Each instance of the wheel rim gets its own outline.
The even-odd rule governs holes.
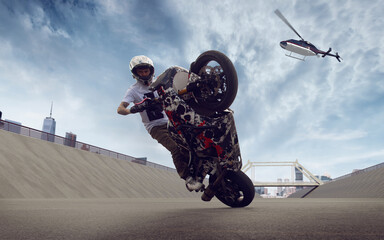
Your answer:
[[[207,65],[201,68],[199,74],[202,78],[206,80],[203,85],[199,90],[194,93],[194,95],[198,102],[204,104],[208,104],[211,106],[219,105],[224,100],[228,88],[227,85],[227,78],[222,68],[219,64],[211,60],[210,65],[212,65],[213,62],[219,65],[216,66],[209,66]]]

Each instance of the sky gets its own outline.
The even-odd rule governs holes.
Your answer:
[[[154,61],[156,76],[175,64],[186,68],[204,51],[217,50],[227,55],[233,62],[238,74],[239,84],[238,94],[231,108],[234,112],[243,162],[266,162],[297,161],[314,174],[328,174],[333,178],[383,162],[384,156],[384,36],[382,32],[384,28],[384,3],[380,0],[365,1],[351,0],[320,1],[298,0],[287,1],[281,0],[214,0],[210,1],[170,0],[159,1],[137,0],[59,0],[55,1],[41,0],[0,0],[0,110],[3,114],[2,118],[20,122],[25,126],[41,130],[44,118],[48,116],[53,101],[52,117],[56,120],[56,135],[65,136],[66,131],[76,134],[79,141],[135,157],[147,157],[148,161],[171,167],[173,163],[169,152],[149,136],[144,127],[138,114],[126,116],[118,115],[116,110],[122,99],[127,88],[135,82],[129,70],[129,61],[135,55],[146,55]],[[311,42],[319,49],[326,50],[330,47],[342,57],[342,63],[331,57],[307,57],[303,62],[286,56],[286,52],[278,45],[281,40],[300,39],[274,13],[274,9],[279,9],[304,39]],[[259,179],[270,175],[265,167],[257,170],[256,175]]]

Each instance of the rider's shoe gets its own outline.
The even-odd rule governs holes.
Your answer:
[[[200,190],[203,185],[201,182],[195,179],[191,176],[187,177],[185,181],[186,185],[186,188],[190,191],[196,190],[194,191]]]

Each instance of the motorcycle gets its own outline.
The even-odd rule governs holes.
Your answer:
[[[215,196],[224,204],[234,208],[248,206],[254,198],[255,190],[252,182],[248,176],[241,171],[242,163],[238,138],[236,130],[233,111],[229,108],[236,96],[238,87],[237,73],[230,59],[221,52],[211,50],[203,53],[191,64],[189,70],[176,66],[168,68],[150,85],[150,89],[157,92],[158,97],[145,99],[149,105],[154,104],[161,105],[168,118],[168,130],[177,144],[189,152],[189,169],[192,176],[202,182],[209,176],[208,186],[203,185],[197,192],[203,192],[201,199],[208,202]]]

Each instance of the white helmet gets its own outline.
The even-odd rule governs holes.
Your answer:
[[[154,76],[154,68],[153,63],[151,59],[143,55],[139,55],[141,56],[136,56],[131,59],[129,66],[134,78],[139,82],[145,85],[149,85],[151,82]],[[146,77],[139,77],[141,76],[137,75],[136,70],[142,68],[149,68],[150,70],[150,74]]]

